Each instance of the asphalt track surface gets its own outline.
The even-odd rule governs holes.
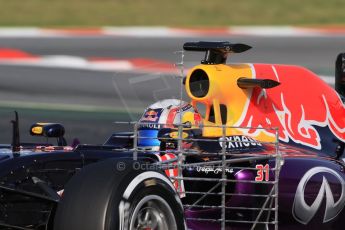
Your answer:
[[[12,117],[12,111],[15,109],[19,111],[22,119],[21,128],[25,132],[21,135],[26,136],[29,124],[38,121],[57,121],[65,124],[68,138],[79,137],[83,142],[94,143],[100,143],[112,132],[120,128],[115,125],[110,125],[113,120],[135,120],[143,109],[148,105],[159,99],[175,97],[179,98],[180,80],[173,74],[121,72],[106,72],[61,68],[25,67],[0,65],[0,108],[0,127],[2,131],[0,135],[0,143],[9,142],[11,130],[9,122]],[[210,40],[226,40],[250,45],[254,48],[245,53],[231,56],[229,62],[240,62],[279,63],[302,65],[309,68],[319,74],[326,75],[333,75],[335,58],[339,52],[345,51],[345,37],[258,37],[253,36],[247,37],[235,36],[224,38],[213,38],[209,37],[199,38],[146,38],[124,37],[94,37],[72,38],[0,38],[0,47],[19,49],[38,55],[66,55],[86,57],[147,58],[176,62],[178,58],[174,51],[181,50],[183,43],[187,41]],[[199,53],[187,53],[185,57],[186,66],[189,67],[199,62],[203,55]]]

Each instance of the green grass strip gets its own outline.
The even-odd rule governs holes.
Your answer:
[[[171,26],[221,26],[244,25],[308,25],[345,24],[345,18],[344,9],[345,3],[343,0],[267,0],[248,0],[244,1],[232,0],[216,0],[212,1],[192,0],[137,0],[133,1],[113,0],[0,0],[0,26],[87,26],[118,26],[141,25],[160,26],[158,25]]]

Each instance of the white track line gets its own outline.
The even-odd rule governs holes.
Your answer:
[[[327,28],[309,27],[279,26],[238,26],[226,27],[218,29],[210,28],[206,28],[202,29],[198,28],[185,28],[163,27],[112,27],[106,26],[88,30],[87,28],[75,29],[57,29],[33,27],[13,28],[0,27],[0,37],[22,37],[26,38],[45,37],[78,37],[101,36],[118,36],[141,37],[182,37],[205,36],[224,36],[235,35],[258,36],[273,36],[282,37],[297,36],[301,37],[320,36],[345,36],[345,26],[342,28],[335,29],[331,27]]]

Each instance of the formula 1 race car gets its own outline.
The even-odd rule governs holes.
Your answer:
[[[248,50],[251,46],[226,42],[186,42],[183,50],[205,52],[205,57],[200,64],[191,69],[183,81],[190,102],[173,99],[159,101],[148,107],[139,121],[133,124],[133,131],[113,133],[102,145],[89,145],[67,146],[62,125],[51,123],[36,123],[30,129],[31,135],[57,139],[57,146],[47,143],[20,143],[18,114],[13,121],[13,144],[0,145],[0,229],[41,230],[57,230],[172,229],[343,229],[345,225],[345,154],[345,106],[343,102],[345,91],[345,54],[340,54],[336,62],[335,91],[316,75],[303,67],[273,64],[225,64],[228,56]]]

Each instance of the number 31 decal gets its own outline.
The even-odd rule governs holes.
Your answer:
[[[269,181],[269,166],[267,163],[264,167],[262,164],[257,164],[256,166],[257,172],[257,176],[255,177],[255,181],[261,181],[266,180],[264,181]]]

